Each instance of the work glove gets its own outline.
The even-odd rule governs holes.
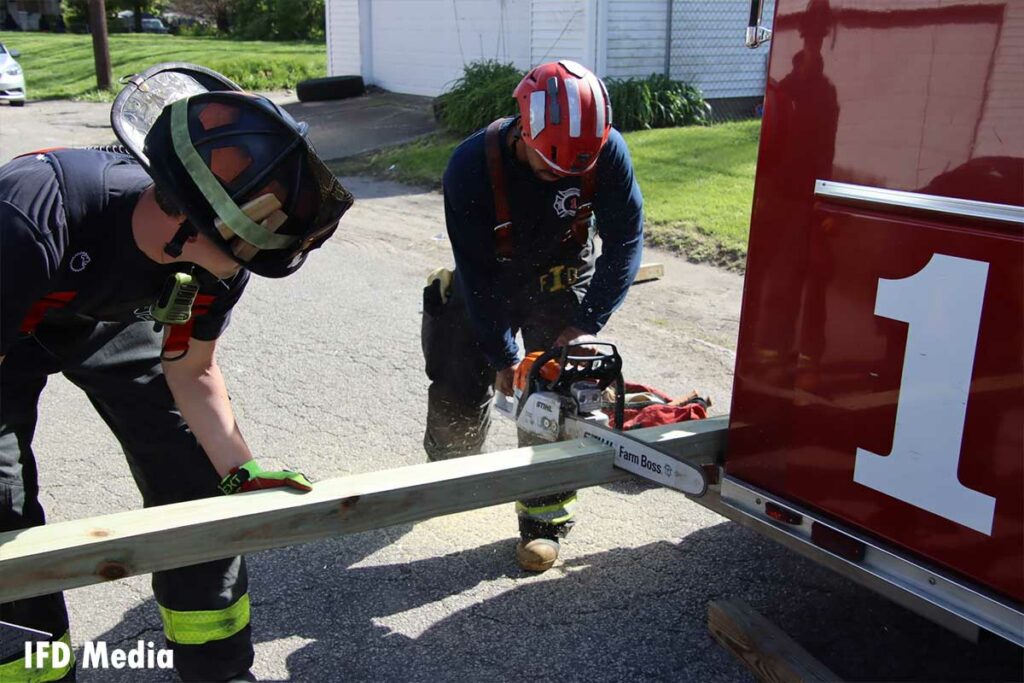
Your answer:
[[[423,297],[424,304],[424,311],[436,316],[440,310],[449,299],[451,295],[453,272],[445,268],[437,268],[428,275]]]
[[[222,480],[219,485],[220,490],[226,495],[242,492],[281,487],[289,487],[304,492],[312,491],[312,484],[303,474],[289,470],[273,471],[263,470],[253,459],[239,466],[234,468]]]

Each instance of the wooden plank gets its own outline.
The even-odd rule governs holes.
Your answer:
[[[660,263],[647,263],[641,265],[635,278],[633,284],[659,279],[664,276],[664,266]]]
[[[718,642],[743,662],[759,681],[795,683],[800,682],[825,682],[840,681],[840,678],[808,653],[786,634],[741,600],[721,600],[710,602],[708,612],[708,629]]]
[[[0,534],[0,603],[75,587],[247,553],[420,520],[512,501],[530,496],[607,483],[632,476],[613,467],[613,452],[605,447],[575,441],[494,453],[316,482],[312,493],[301,494],[285,490],[271,490],[188,502],[54,524]]]
[[[0,603],[201,562],[421,520],[564,490],[586,488],[634,476],[613,466],[613,452],[600,445],[572,441],[494,453],[316,482],[312,493],[301,494],[286,490],[271,490],[135,510],[0,534]],[[705,461],[724,450],[727,417],[632,431],[630,435],[668,447],[677,457]]]

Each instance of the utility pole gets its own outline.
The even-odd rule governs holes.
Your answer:
[[[94,52],[94,60],[97,78],[97,87],[102,90],[110,90],[112,78],[109,51],[105,4],[105,0],[89,0],[89,23],[92,36]]]

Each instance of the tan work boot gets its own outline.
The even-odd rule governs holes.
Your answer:
[[[558,541],[546,538],[536,538],[534,539],[521,539],[518,544],[516,550],[517,561],[521,569],[532,572],[544,572],[553,566],[558,557],[560,547]]]

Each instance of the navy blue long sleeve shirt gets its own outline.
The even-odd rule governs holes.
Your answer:
[[[521,298],[521,289],[530,286],[533,277],[558,263],[556,252],[574,213],[569,198],[579,195],[580,179],[576,177],[545,183],[514,158],[512,151],[502,144],[503,159],[514,230],[515,257],[510,265],[498,263],[494,233],[497,220],[486,159],[485,134],[482,129],[462,142],[452,154],[443,179],[446,222],[456,264],[456,284],[466,300],[469,315],[486,358],[497,370],[515,364],[518,354],[510,307]],[[592,202],[602,249],[591,281],[573,319],[565,322],[593,335],[602,329],[614,311],[622,304],[641,262],[643,235],[643,202],[626,145],[618,131],[612,130],[597,162],[595,187]]]

